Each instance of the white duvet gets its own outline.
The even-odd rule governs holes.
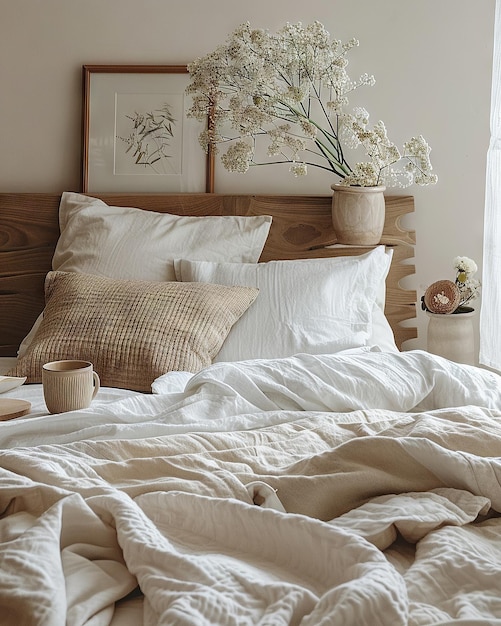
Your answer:
[[[93,625],[117,624],[128,593],[143,598],[140,609],[145,624],[235,625],[294,624],[308,625],[501,624],[501,378],[492,373],[417,351],[404,353],[361,352],[328,356],[299,355],[289,359],[214,365],[187,380],[186,390],[172,393],[172,379],[157,379],[152,396],[104,390],[89,410],[61,415],[36,416],[42,409],[39,386],[26,386],[3,395],[32,399],[34,410],[32,416],[0,423],[0,624]]]

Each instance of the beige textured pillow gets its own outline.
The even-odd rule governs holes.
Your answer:
[[[156,377],[172,370],[195,372],[210,364],[222,345],[231,328],[257,297],[258,289],[238,286],[231,287],[214,284],[117,280],[99,276],[69,272],[49,272],[45,284],[46,307],[43,320],[26,354],[18,360],[16,367],[8,373],[12,376],[28,376],[28,382],[41,382],[41,366],[46,362],[62,359],[78,359],[91,361],[100,377],[102,385],[141,391],[151,391],[151,384]]]

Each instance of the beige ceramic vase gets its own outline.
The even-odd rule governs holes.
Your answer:
[[[426,311],[428,317],[427,340],[427,348],[429,352],[459,363],[475,365],[475,348],[473,318],[475,314],[475,310],[471,309],[467,312],[447,314],[433,313]]]
[[[384,186],[369,187],[346,186],[335,184],[330,186],[333,190],[332,205],[332,217],[333,225],[337,238],[337,243],[353,245],[376,245],[380,243],[385,221],[385,211]]]

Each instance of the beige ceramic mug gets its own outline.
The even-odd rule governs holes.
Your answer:
[[[73,360],[60,360],[44,364],[42,368],[42,380],[45,403],[50,413],[59,413],[87,408],[97,393],[100,387],[100,380],[98,374],[94,372],[92,363],[87,361]]]

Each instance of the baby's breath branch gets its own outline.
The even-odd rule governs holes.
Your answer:
[[[357,88],[374,85],[374,77],[364,73],[356,80],[351,79],[346,70],[349,51],[360,43],[355,38],[346,43],[332,39],[321,23],[314,22],[304,27],[301,23],[287,24],[276,33],[251,28],[249,23],[240,25],[228,38],[226,43],[188,66],[190,77],[187,93],[193,96],[188,115],[204,122],[210,114],[210,129],[200,135],[201,145],[225,144],[226,150],[221,156],[222,164],[230,171],[246,172],[250,166],[290,162],[293,175],[306,174],[308,166],[332,172],[346,185],[368,186],[379,185],[406,187],[414,183],[423,185],[436,183],[429,157],[430,148],[422,136],[413,137],[405,143],[402,152],[388,139],[384,123],[380,121],[370,128],[368,111],[358,106],[348,113],[348,96]],[[350,164],[346,158],[347,148],[363,148],[367,160]],[[258,142],[267,142],[268,161],[260,164],[254,160]]]

